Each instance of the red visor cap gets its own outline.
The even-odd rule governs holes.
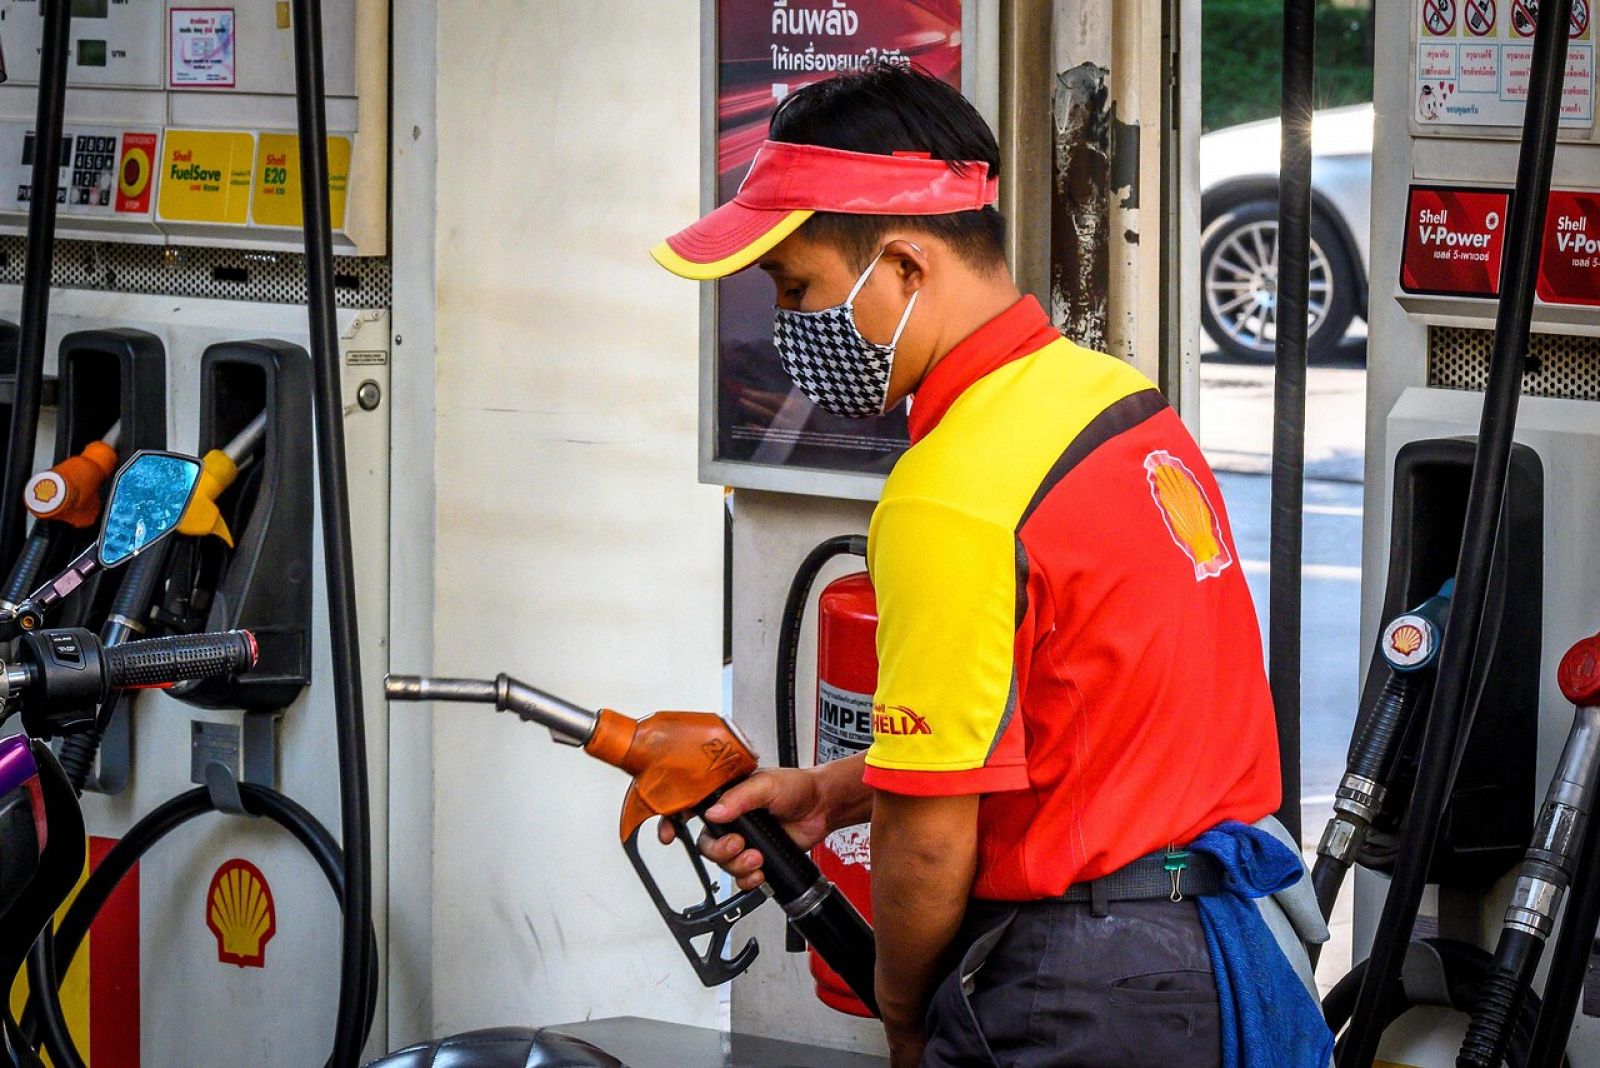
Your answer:
[[[965,162],[959,174],[945,161],[916,156],[862,153],[810,145],[764,141],[735,197],[655,247],[651,253],[658,263],[677,274],[697,281],[721,278],[748,267],[798,228],[816,211],[870,215],[933,215],[978,210],[998,201],[998,180],[990,177],[985,162]]]

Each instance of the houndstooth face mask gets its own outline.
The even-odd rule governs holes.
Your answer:
[[[875,344],[864,337],[854,321],[853,302],[883,254],[882,249],[855,283],[842,304],[814,311],[775,309],[774,342],[782,367],[804,395],[821,408],[848,418],[866,418],[884,413],[895,350],[919,295],[913,292],[891,340],[886,344]]]

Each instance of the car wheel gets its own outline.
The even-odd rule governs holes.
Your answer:
[[[1225,209],[1207,226],[1201,246],[1202,284],[1202,323],[1208,335],[1227,356],[1254,361],[1272,360],[1277,334],[1278,209],[1275,200],[1253,200]],[[1308,359],[1315,362],[1333,357],[1358,310],[1355,265],[1343,239],[1324,216],[1313,212],[1309,273]]]

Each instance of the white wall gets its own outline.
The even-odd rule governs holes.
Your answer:
[[[720,708],[721,491],[696,484],[697,292],[651,262],[648,247],[697,213],[699,6],[696,0],[526,0],[489,3],[446,0],[408,24],[405,0],[396,8],[396,83],[436,62],[434,116],[416,85],[396,89],[396,331],[403,333],[404,304],[436,288],[435,320],[396,348],[396,382],[395,630],[407,629],[406,611],[433,610],[430,647],[398,639],[393,668],[479,676],[505,671],[578,702],[639,713],[659,708]],[[619,846],[616,827],[625,778],[535,729],[482,709],[435,706],[431,738],[396,750],[395,802],[415,809],[415,788],[432,778],[433,822],[430,907],[394,906],[432,930],[426,946],[391,940],[411,1008],[438,1033],[502,1023],[551,1023],[624,1013],[712,1025],[717,995],[701,987],[648,902]],[[435,184],[432,235],[399,216],[428,210],[406,194]],[[402,455],[426,465],[431,447],[432,485],[402,486]],[[426,51],[427,20],[436,18],[433,56]],[[406,247],[408,229],[433,247]],[[432,664],[401,663],[402,651]],[[411,1037],[397,1018],[393,1039]]]

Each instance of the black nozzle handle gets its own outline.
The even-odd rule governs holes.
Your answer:
[[[842,892],[825,878],[807,854],[799,848],[770,813],[758,808],[722,824],[706,821],[707,829],[717,836],[735,832],[743,837],[746,845],[759,851],[763,858],[762,872],[775,900],[783,907],[790,924],[876,1016],[878,1011],[875,993],[875,943],[871,928]],[[700,815],[720,797],[720,791],[700,806]]]
[[[248,671],[257,662],[258,648],[254,635],[247,630],[151,638],[105,648],[103,654],[107,687],[121,689],[157,686],[179,681],[228,675]]]

